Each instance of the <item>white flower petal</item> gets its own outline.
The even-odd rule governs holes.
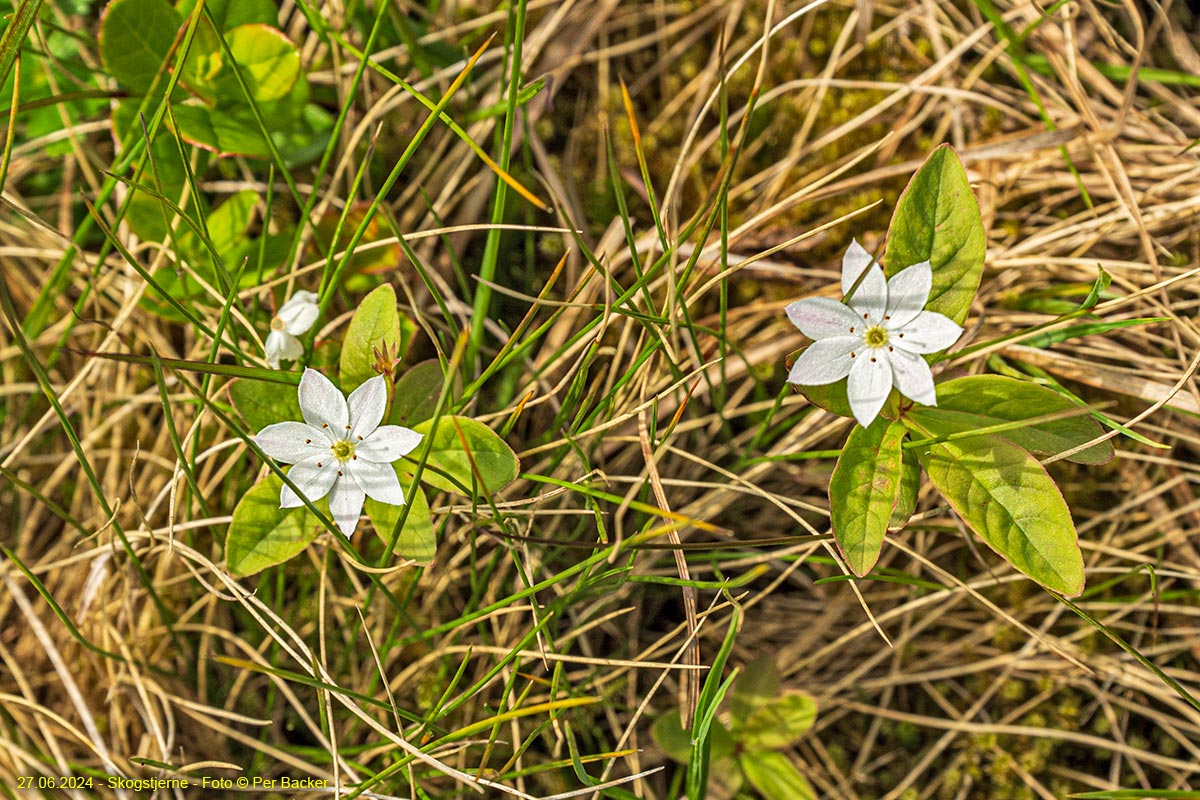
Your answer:
[[[390,464],[415,449],[422,440],[423,435],[405,427],[393,425],[385,425],[377,428],[362,441],[357,443],[355,452],[360,458],[368,461]]]
[[[874,263],[870,253],[854,238],[843,257],[841,280],[842,295],[846,295],[866,269]]]
[[[317,303],[317,294],[310,292],[301,291],[295,294],[278,310],[276,317],[284,323],[286,332],[297,336],[306,333],[312,326],[319,314],[319,307]]]
[[[849,374],[847,386],[847,395],[852,412],[859,423],[866,429],[877,416],[889,394],[893,384],[893,375],[888,358],[881,353],[875,354],[869,350],[858,355]]]
[[[329,498],[330,510],[335,522],[344,535],[348,538],[352,535],[357,525],[365,499],[365,494],[355,481],[342,478],[337,481],[331,489]]]
[[[332,454],[327,453],[320,456],[315,456],[294,465],[287,474],[303,495],[310,502],[315,502],[326,495],[337,480],[337,469],[338,463]],[[282,486],[280,508],[292,508],[302,506],[303,502],[292,489],[286,485]]]
[[[926,354],[937,352],[946,349],[956,342],[964,329],[947,317],[939,313],[930,311],[922,311],[890,337],[889,341],[896,346],[913,353]]]
[[[887,281],[882,268],[875,264],[867,270],[864,278],[848,301],[849,305],[861,321],[874,325],[881,325],[886,310],[888,295]]]
[[[350,436],[352,440],[358,437],[366,438],[377,428],[384,414],[387,398],[386,380],[381,374],[367,380],[350,394],[347,401],[349,410]]]
[[[892,369],[895,384],[900,393],[917,402],[927,405],[936,405],[937,400],[931,371],[926,361],[919,355],[900,349],[896,349],[888,354]]]
[[[298,290],[292,294],[290,298],[281,306],[277,315],[285,319],[289,318],[284,314],[289,313],[302,306],[309,305],[316,305],[319,299],[317,294],[313,292],[302,290]]]
[[[269,366],[274,369],[279,369],[283,351],[285,344],[282,338],[283,333],[278,331],[270,331],[264,343],[264,353]]]
[[[828,298],[817,297],[799,300],[789,304],[785,309],[790,320],[810,339],[816,340],[839,336],[852,336],[857,328],[861,333],[863,322],[847,305]]]
[[[282,462],[292,464],[329,452],[330,438],[321,430],[300,422],[286,421],[269,425],[255,435],[255,442],[267,455]]]
[[[907,324],[923,310],[928,299],[932,284],[932,272],[930,262],[924,261],[906,268],[893,276],[888,282],[888,296],[886,312],[888,328],[894,330]]]
[[[377,501],[393,505],[405,505],[405,499],[401,485],[393,468],[390,464],[370,462],[360,459],[356,461],[347,462],[346,469],[354,481],[368,496]]]
[[[348,410],[345,398],[329,379],[319,372],[306,367],[298,389],[300,407],[305,421],[317,428],[325,428],[340,435],[344,434],[348,421]]]
[[[803,386],[823,385],[836,382],[850,373],[854,360],[850,353],[863,347],[861,336],[839,336],[816,341],[803,352],[794,364],[787,379],[791,383]]]
[[[282,360],[294,360],[303,355],[303,347],[296,337],[285,331],[270,331],[264,343],[264,349],[269,365],[274,368],[278,369]]]

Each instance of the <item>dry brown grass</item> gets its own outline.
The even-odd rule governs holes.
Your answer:
[[[44,598],[11,558],[0,562],[0,784],[22,775],[189,774],[313,777],[351,786],[437,736],[514,709],[534,709],[428,753],[373,790],[391,796],[474,796],[454,770],[482,773],[523,796],[548,797],[582,788],[568,765],[573,750],[602,781],[641,773],[665,763],[648,730],[655,716],[688,699],[694,657],[680,588],[625,578],[679,575],[669,549],[640,549],[582,572],[567,571],[613,542],[666,523],[687,543],[722,542],[722,549],[687,551],[692,579],[748,578],[733,594],[746,615],[732,663],[774,653],[786,686],[813,692],[822,707],[815,731],[788,754],[828,798],[1057,798],[1069,791],[1126,787],[1200,790],[1200,711],[1115,643],[984,550],[927,491],[915,521],[886,545],[880,567],[900,581],[817,582],[844,573],[830,557],[826,486],[833,459],[792,457],[839,447],[848,425],[783,392],[783,358],[804,342],[781,315],[783,302],[833,285],[836,257],[852,234],[877,247],[899,190],[933,144],[951,141],[972,177],[989,235],[986,274],[967,329],[972,344],[1052,319],[1055,290],[1091,285],[1098,264],[1114,276],[1103,318],[1169,317],[1169,322],[1033,349],[1015,342],[950,362],[957,373],[1035,365],[1165,448],[1120,439],[1118,460],[1104,467],[1053,466],[1079,526],[1090,588],[1078,606],[1193,694],[1199,694],[1199,460],[1200,258],[1200,106],[1193,86],[1111,77],[1111,68],[1200,73],[1200,56],[1181,7],[1151,14],[1152,3],[1071,2],[1055,10],[1025,42],[1046,68],[1029,74],[1047,119],[1019,84],[1017,62],[971,3],[828,2],[801,15],[803,2],[532,1],[525,52],[526,74],[549,79],[518,125],[517,177],[553,206],[553,215],[520,211],[509,221],[569,231],[516,233],[506,243],[488,352],[501,345],[564,252],[566,267],[535,325],[562,311],[524,359],[476,396],[468,412],[508,432],[526,474],[562,482],[517,481],[498,500],[501,517],[443,495],[434,513],[443,530],[434,566],[383,573],[390,601],[322,539],[296,560],[257,579],[234,581],[220,563],[230,510],[260,468],[241,441],[168,371],[169,420],[151,369],[84,355],[119,350],[203,361],[212,343],[139,307],[147,286],[118,256],[99,264],[93,244],[75,257],[47,328],[30,341],[90,465],[107,506],[99,501],[9,327],[0,326],[1,541],[44,587]],[[95,196],[113,152],[101,119],[76,124],[73,152],[53,158],[19,132],[0,212],[0,266],[17,315],[28,313],[84,213],[74,198]],[[477,226],[489,217],[491,174],[452,133],[437,127],[389,207],[460,324],[470,316],[450,252],[471,272],[483,242]],[[719,179],[719,78],[724,64],[733,129],[753,85],[762,87],[758,110],[729,191],[728,259],[715,238],[685,241],[634,304],[648,321],[611,302],[660,251],[618,83],[628,84],[659,205],[672,243]],[[337,210],[380,123],[377,159],[389,166],[425,112],[381,76],[370,73],[359,93],[322,201]],[[315,87],[344,90],[357,63],[348,51],[323,44],[289,3],[284,26],[302,46]],[[424,44],[475,42],[505,24],[495,2],[446,3]],[[388,275],[427,334],[421,352],[431,356],[450,326],[406,261]],[[500,100],[502,48],[493,46],[453,109],[457,119]],[[699,589],[699,664],[709,663],[729,624],[729,599]],[[635,264],[608,183],[604,136],[612,136],[640,263]],[[213,197],[263,185],[265,173],[243,166],[202,183]],[[671,768],[624,785],[643,798],[667,797]],[[1003,19],[1019,31],[1039,17],[1034,3],[998,2]],[[182,438],[200,493],[188,489],[167,426]],[[414,83],[435,96],[458,70],[452,67]],[[409,75],[406,49],[383,51],[380,62]],[[54,169],[63,177],[55,193],[39,193],[34,177]],[[496,117],[465,126],[488,150]],[[575,698],[599,701],[551,714],[534,706]],[[154,242],[133,248],[146,265],[169,258]],[[695,248],[705,248],[681,291],[674,284]],[[394,711],[422,716],[453,703],[429,728]],[[717,297],[724,282],[731,300],[723,330]],[[290,271],[302,282],[315,263],[308,255]],[[265,293],[257,288],[241,298],[256,312]],[[58,17],[87,32],[96,19]],[[764,49],[762,33],[790,17]],[[333,314],[322,339],[346,325]],[[594,275],[585,247],[608,272]],[[207,396],[226,402],[220,379]]]

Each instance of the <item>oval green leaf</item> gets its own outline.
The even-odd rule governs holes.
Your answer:
[[[442,365],[436,358],[413,365],[397,380],[390,419],[390,423],[411,427],[417,423],[430,419],[434,416],[445,380]],[[449,402],[461,392],[461,382],[456,375]]]
[[[244,577],[284,562],[301,552],[315,539],[322,527],[320,521],[306,508],[280,509],[279,504],[282,481],[272,473],[245,493],[234,510],[226,539],[226,566],[233,575]]]
[[[843,380],[833,384],[814,386],[806,386],[794,385],[795,389],[799,392],[814,405],[836,415],[852,418],[853,414],[848,401],[846,380]]]
[[[731,718],[734,729],[740,729],[755,711],[767,704],[778,695],[779,679],[773,656],[768,655],[757,658],[746,664],[742,672],[737,679],[731,693]]]
[[[784,754],[773,750],[756,751],[752,750],[743,754],[740,760],[741,766],[747,780],[764,798],[788,798],[788,800],[815,800],[815,795],[811,786],[807,780]]]
[[[691,732],[682,727],[680,714],[676,709],[667,712],[658,718],[652,728],[652,737],[671,759],[682,764],[689,763],[691,752]]]
[[[193,101],[172,107],[180,137],[188,143],[223,156],[241,156],[255,158],[265,158],[270,155],[266,140],[262,135],[257,121],[249,109],[218,110]]]
[[[920,466],[915,454],[912,450],[903,450],[901,476],[900,494],[888,524],[888,530],[897,530],[903,528],[908,522],[915,510],[920,486]]]
[[[838,546],[851,570],[860,577],[866,575],[877,562],[889,524],[901,500],[903,484],[903,457],[901,444],[908,431],[902,424],[879,417],[867,429],[856,425],[851,432],[831,476],[828,490],[834,536]]]
[[[385,351],[390,354],[397,353],[400,345],[400,322],[395,291],[388,283],[376,288],[366,296],[353,316],[345,334],[340,360],[340,371],[341,385],[346,392],[350,392],[368,379],[380,373],[374,368],[378,353]]]
[[[944,315],[961,324],[966,317],[979,285],[986,249],[986,237],[977,201],[971,189],[967,175],[955,151],[948,145],[941,145],[933,151],[902,193],[892,219],[888,235],[885,271],[889,277],[909,266],[927,260],[931,262],[933,282],[926,308]]]
[[[427,466],[435,468],[423,470],[422,480],[440,489],[458,492],[475,490],[478,497],[480,489],[488,494],[498,491],[515,479],[519,471],[519,460],[511,448],[493,431],[485,425],[472,419],[459,416],[445,416],[435,420],[429,420],[416,424],[413,429],[427,436],[432,435]]]
[[[427,499],[423,490],[419,486],[409,489],[413,477],[397,470],[409,509],[404,525],[392,551],[401,558],[410,559],[423,567],[433,562],[436,552],[436,535]],[[386,545],[391,542],[395,527],[404,511],[404,507],[391,505],[367,497],[365,504],[366,512],[377,534]]]
[[[982,434],[962,439],[917,446],[917,456],[930,480],[969,527],[1013,567],[1045,587],[1067,596],[1078,596],[1084,588],[1083,560],[1075,527],[1062,493],[1039,462],[1029,453],[997,435]],[[926,435],[947,435],[930,425],[920,432]]]
[[[672,760],[685,764],[689,763],[692,752],[692,732],[682,727],[681,718],[678,709],[672,709],[658,718],[652,728],[652,737]],[[715,719],[709,729],[710,743],[710,761],[716,761],[727,758],[733,754],[735,747],[733,738],[728,730]]]
[[[272,0],[208,0],[205,4],[206,17],[199,22],[201,26],[208,24],[208,16],[215,20],[220,31],[229,31],[241,25],[256,23],[275,25],[278,21],[279,9]],[[185,17],[189,17],[197,3],[196,0],[183,0],[176,6],[179,13]]]
[[[1005,376],[983,375],[958,378],[938,385],[938,407],[911,410],[924,419],[936,416],[943,429],[969,430],[1023,420],[1033,417],[1076,411],[1079,415],[1006,430],[998,435],[1037,455],[1052,455],[1072,449],[1101,435],[1104,431],[1079,405],[1049,388]],[[1103,464],[1113,459],[1116,453],[1110,441],[1104,441],[1072,455],[1067,460],[1085,464]]]
[[[286,97],[301,75],[299,52],[293,43],[279,30],[268,25],[251,23],[235,27],[225,35],[229,48],[254,102],[264,103]],[[249,105],[232,67],[225,67],[214,80],[218,105]]]
[[[739,733],[739,740],[748,749],[782,749],[790,746],[807,732],[816,720],[817,704],[813,696],[804,692],[792,691],[774,699],[753,713]]]
[[[272,103],[288,96],[300,81],[301,71],[298,49],[282,32],[270,25],[257,23],[241,24],[223,33],[217,31],[205,18],[199,24],[180,75],[185,86],[209,106],[226,110],[249,110],[251,103],[258,104],[269,125],[271,119],[263,105]],[[247,87],[242,88],[238,74]]]
[[[106,7],[102,15],[99,39],[101,59],[109,74],[126,87],[138,93],[144,93],[149,89],[170,51],[183,20],[178,12],[164,0],[113,0]]]
[[[247,233],[260,198],[255,190],[243,190],[235,193],[207,215],[204,220],[207,230],[207,246],[201,243],[196,233],[189,227],[182,225],[177,233],[177,251],[191,255],[194,267],[210,268],[203,275],[215,284],[215,274],[208,263],[211,257],[208,247],[220,255],[227,267],[232,266],[232,256],[237,248],[247,240]]]

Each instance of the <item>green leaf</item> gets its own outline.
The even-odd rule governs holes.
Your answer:
[[[276,25],[278,21],[278,8],[272,0],[207,0],[204,7],[221,31],[229,31],[239,26],[254,23],[269,25]],[[178,12],[185,18],[190,16],[196,5],[196,0],[182,0],[177,6]],[[199,23],[203,25],[207,23],[207,17]]]
[[[300,166],[314,160],[324,152],[334,125],[334,118],[329,112],[317,105],[309,103],[298,110],[295,120],[291,122],[283,129],[272,130],[272,138],[285,165],[289,167]],[[307,81],[301,80],[296,85],[307,85]]]
[[[248,229],[259,201],[259,194],[253,190],[242,190],[232,195],[206,217],[208,239],[213,249],[222,256],[227,270],[236,271],[236,265],[231,263],[230,257],[240,245],[246,241]],[[210,257],[207,249],[202,246],[194,232],[188,227],[181,225],[182,232],[178,233],[178,250],[192,254],[191,262],[207,262]]]
[[[773,800],[784,798],[791,800],[815,800],[815,795],[811,786],[807,780],[784,754],[774,750],[756,751],[752,750],[744,753],[739,760],[747,781],[764,797]]]
[[[844,379],[833,384],[814,386],[806,386],[794,385],[796,390],[806,397],[811,403],[827,411],[836,415],[852,418],[853,414],[849,404],[847,393],[847,383]]]
[[[312,106],[308,104],[309,88],[307,80],[300,76],[284,96],[271,100],[255,100],[262,123],[240,93],[238,98],[215,96],[219,88],[214,82],[219,78],[224,52],[218,49],[212,52],[207,68],[212,74],[193,78],[189,85],[202,99],[194,98],[172,106],[180,136],[187,142],[220,155],[266,158],[271,155],[267,140],[263,135],[263,126],[274,142],[287,145],[290,153],[298,146],[304,148],[311,144],[312,137],[325,135],[308,124]],[[313,119],[328,118],[327,114],[317,109]]]
[[[299,52],[293,43],[278,29],[264,24],[245,24],[232,29],[226,35],[226,41],[253,100],[259,104],[280,99],[289,94],[301,74]],[[246,97],[231,67],[220,72],[214,81],[218,105],[247,105]]]
[[[953,379],[937,386],[938,407],[914,408],[905,413],[924,424],[936,426],[938,436],[1063,412],[1082,411],[1078,415],[1007,430],[997,434],[1028,451],[1040,455],[1054,455],[1087,442],[1102,434],[1102,428],[1073,401],[1050,389],[1025,381],[997,375],[983,375]],[[1113,459],[1115,452],[1111,442],[1105,441],[1070,456],[1068,460],[1086,464],[1103,464]]]
[[[903,528],[908,522],[915,510],[920,486],[920,466],[915,454],[912,450],[902,450],[901,484],[899,497],[888,524],[888,530],[897,530]]]
[[[242,378],[231,382],[229,386],[230,399],[250,431],[256,432],[271,424],[283,421],[297,421],[302,419],[296,388],[289,385]]]
[[[851,432],[831,476],[828,490],[834,536],[839,548],[851,569],[859,577],[866,575],[878,560],[889,523],[901,499],[903,458],[901,444],[908,431],[902,424],[879,417],[866,429],[856,425]]]
[[[423,472],[421,479],[440,489],[459,492],[477,487],[476,470],[482,481],[482,490],[489,494],[495,493],[515,479],[519,471],[519,460],[511,448],[493,431],[485,425],[472,419],[459,416],[444,416],[436,420],[427,420],[414,426],[414,430],[428,436],[436,421],[437,427],[432,437],[431,450],[427,465],[447,475],[444,476],[428,469]]]
[[[755,711],[765,705],[778,695],[779,679],[773,656],[767,655],[755,659],[747,664],[735,683],[731,693],[731,716],[734,729],[740,729]]]
[[[417,364],[407,370],[396,382],[393,404],[389,420],[391,423],[411,427],[434,416],[439,398],[445,381],[442,367],[438,359],[432,359]],[[450,401],[461,393],[461,381],[457,375],[452,388]]]
[[[254,158],[266,158],[269,154],[267,143],[252,112],[248,109],[218,110],[196,102],[189,102],[172,107],[180,137],[189,144],[214,152],[221,156],[242,156]]]
[[[250,99],[259,104],[280,100],[290,93],[301,77],[299,54],[294,44],[280,31],[270,25],[254,23],[240,25],[220,34],[205,20],[199,24],[180,78],[191,92],[204,99],[207,105],[225,109],[249,109]],[[250,98],[240,85],[237,72],[241,74]],[[229,50],[221,42],[222,35]]]
[[[243,190],[234,194],[209,214],[206,221],[210,242],[215,250],[223,255],[231,251],[244,240],[260,198],[256,190]]]
[[[1094,409],[1089,409],[1091,416],[1101,424],[1111,429],[1116,430],[1135,441],[1157,449],[1171,449],[1171,445],[1155,441],[1107,416],[1101,412]],[[1087,407],[1086,403],[1059,382],[1048,372],[1035,365],[1024,362],[1020,363],[1024,370],[1047,386],[1053,387],[1054,391],[1071,400],[1081,407]],[[988,363],[994,363],[998,356],[992,356]]]
[[[886,272],[889,277],[907,267],[927,260],[931,262],[933,277],[932,288],[926,308],[944,315],[961,324],[967,315],[978,288],[984,262],[986,239],[978,204],[971,189],[967,175],[955,151],[946,144],[935,149],[913,177],[899,199],[888,234]]]
[[[771,701],[753,713],[739,733],[738,739],[747,749],[782,749],[790,746],[811,728],[817,716],[817,703],[813,696],[805,692],[791,691]]]
[[[350,392],[368,379],[379,374],[374,368],[376,352],[386,349],[389,353],[399,349],[400,339],[400,318],[394,289],[388,283],[378,287],[366,296],[351,319],[344,338],[340,361],[340,374],[343,391]]]
[[[149,89],[170,51],[182,22],[181,15],[164,0],[112,0],[103,12],[99,37],[101,59],[109,74],[127,88],[137,93],[144,93]]]
[[[405,492],[405,498],[410,507],[408,514],[393,551],[399,558],[410,559],[423,566],[432,563],[436,553],[436,533],[432,523],[431,513],[425,493],[419,486],[409,489],[413,477],[397,470],[398,477]],[[396,525],[403,513],[403,507],[382,503],[368,497],[365,503],[366,512],[377,534],[385,544],[390,542]]]
[[[1076,531],[1068,508],[1058,488],[1045,470],[1031,454],[999,436],[984,434],[963,439],[917,446],[918,459],[932,482],[969,527],[1015,568],[1047,588],[1068,596],[1077,596],[1084,588],[1083,562]],[[937,436],[939,432],[927,427],[920,433]]]
[[[232,574],[244,577],[284,562],[301,552],[315,539],[322,527],[320,522],[307,508],[279,509],[282,481],[272,473],[245,493],[234,510],[226,539],[226,565]]]
[[[681,764],[687,764],[691,754],[691,732],[682,727],[681,718],[678,710],[671,710],[660,716],[653,725],[651,733],[654,740],[666,753],[669,758]]]

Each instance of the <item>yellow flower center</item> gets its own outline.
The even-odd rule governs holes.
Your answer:
[[[339,462],[345,462],[351,460],[354,456],[354,452],[355,448],[354,443],[348,440],[340,440],[331,444],[331,449],[334,456]]]
[[[866,330],[863,335],[865,344],[869,347],[874,348],[879,348],[884,346],[888,343],[889,337],[888,331],[879,325]]]
[[[278,317],[273,317],[270,324],[270,329],[273,331],[284,331],[286,326],[284,321]]]

